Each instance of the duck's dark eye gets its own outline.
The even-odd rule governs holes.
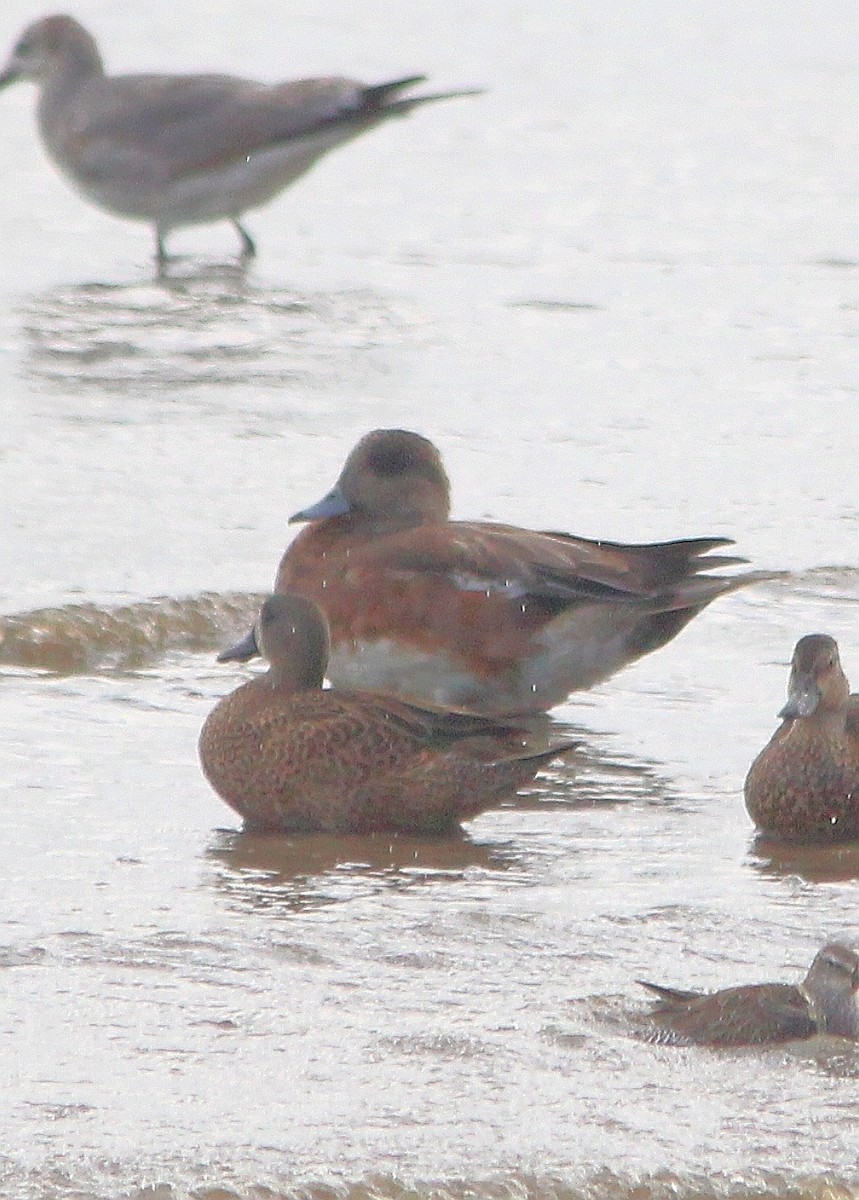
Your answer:
[[[25,39],[18,42],[14,52],[16,56],[20,55],[23,56],[29,54],[32,48],[32,43],[28,40]]]
[[[854,956],[850,955],[850,961],[838,952],[823,954],[823,960],[826,965],[841,973],[845,974],[854,986],[859,979],[859,964],[854,961]]]

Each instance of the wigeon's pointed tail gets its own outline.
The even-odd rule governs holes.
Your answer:
[[[784,577],[785,573],[780,571],[752,570],[739,575],[728,577],[713,576],[706,574],[695,575],[673,588],[667,597],[660,597],[657,601],[659,611],[666,612],[681,609],[699,611],[719,596],[727,594],[753,584],[768,582]],[[707,565],[726,565],[707,560]],[[735,562],[744,560],[728,559],[725,562]]]

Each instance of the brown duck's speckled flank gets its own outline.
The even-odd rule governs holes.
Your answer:
[[[678,990],[640,981],[642,985],[659,997],[652,1008],[638,1023],[641,1035],[648,1041],[677,1045],[742,1046],[810,1038],[818,1033],[854,1039],[859,1038],[859,956],[851,947],[831,942],[818,952],[804,980],[798,985],[771,983],[733,987],[710,993]]]
[[[449,710],[373,693],[323,690],[321,685],[326,663],[327,639],[324,619],[315,604],[297,596],[277,595],[263,603],[255,643],[270,661],[269,672],[245,684],[217,704],[203,726],[198,747],[204,772],[217,793],[244,818],[246,827],[260,830],[370,833],[383,830],[440,833],[456,829],[460,822],[507,798],[534,777],[539,768],[575,744],[566,740],[550,749],[529,747],[516,726],[460,710]],[[222,657],[249,657],[255,649],[246,642]]]
[[[775,838],[802,840],[851,840],[859,838],[859,694],[850,694],[848,681],[842,669],[836,642],[828,635],[812,634],[799,639],[793,654],[787,702],[779,714],[784,721],[750,767],[745,783],[745,799],[750,816],[762,833]]]
[[[740,557],[710,553],[731,541],[716,537],[651,544],[625,545],[487,522],[449,520],[449,482],[437,448],[423,436],[405,430],[377,430],[365,436],[350,453],[335,487],[320,501],[291,518],[311,523],[285,551],[274,589],[307,595],[324,609],[332,631],[331,679],[338,685],[377,688],[492,713],[548,710],[576,690],[587,689],[672,638],[714,598],[762,577],[759,572],[725,578],[701,573],[744,561]]]

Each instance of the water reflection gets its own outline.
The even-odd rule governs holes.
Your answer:
[[[604,751],[592,744],[593,737],[590,732],[570,724],[555,721],[550,724],[553,737],[581,735],[585,740],[559,762],[551,765],[539,775],[532,786],[520,792],[513,804],[517,810],[542,809],[554,807],[601,808],[638,802],[677,802],[680,798],[672,793],[669,782],[660,775],[657,764]]]
[[[496,818],[490,834],[485,823],[475,823],[450,837],[434,838],[390,834],[333,836],[329,835],[276,835],[219,830],[206,853],[214,885],[228,897],[230,905],[245,911],[264,909],[293,912],[339,904],[385,889],[411,888],[446,881],[471,881],[486,874],[505,874],[508,879],[529,880],[533,856],[541,853],[539,843],[524,833],[511,839],[509,821]],[[665,788],[650,766],[607,756],[600,750],[582,745],[575,753],[538,776],[533,785],[494,812],[509,815],[554,809],[567,811],[624,804],[642,799],[665,800]],[[550,736],[569,735],[572,727],[554,722]],[[494,821],[490,811],[484,822]],[[542,852],[555,853],[552,846]]]
[[[517,308],[530,309],[534,311],[548,313],[563,313],[596,312],[603,311],[602,306],[591,302],[559,299],[527,298],[509,301],[506,306],[510,308]]]
[[[93,282],[55,287],[33,298],[20,312],[26,344],[25,371],[37,384],[66,389],[134,393],[215,383],[235,387],[307,385],[332,382],[347,370],[352,379],[367,349],[400,334],[406,319],[394,315],[382,297],[367,289],[315,293],[251,283],[241,265],[196,263],[157,278],[126,283]]]
[[[859,567],[848,565],[823,566],[788,575],[791,591],[814,599],[833,601],[840,605],[852,605],[859,604]]]
[[[470,872],[506,872],[522,867],[512,845],[480,843],[465,833],[446,838],[430,839],[393,835],[350,836],[338,837],[324,834],[289,837],[220,831],[207,852],[216,886],[227,895],[231,904],[240,909],[264,909],[292,912],[332,905],[385,888],[409,888],[428,884],[436,880],[464,879]]]
[[[795,876],[812,883],[827,883],[844,882],[859,879],[859,841],[850,843],[830,845],[817,845],[781,842],[759,837],[753,843],[750,854],[753,867],[763,874],[777,876]]]
[[[859,1044],[849,1042],[841,1038],[826,1036],[811,1038],[808,1042],[788,1045],[785,1049],[792,1057],[800,1058],[812,1065],[825,1077],[840,1080],[859,1080]]]

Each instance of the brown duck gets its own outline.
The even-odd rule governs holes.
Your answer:
[[[778,838],[802,840],[851,840],[859,837],[859,694],[850,694],[848,681],[840,665],[837,643],[828,635],[810,634],[799,640],[793,654],[787,702],[779,714],[784,721],[752,764],[744,784],[747,810],[761,833]]]
[[[533,779],[539,768],[575,744],[566,740],[547,750],[527,747],[517,726],[461,710],[445,709],[370,692],[322,690],[329,646],[327,625],[317,605],[301,597],[283,594],[267,598],[251,635],[219,658],[244,660],[260,652],[271,662],[268,670],[219,702],[204,723],[198,744],[203,771],[217,793],[244,818],[246,828],[283,832],[310,831],[366,834],[381,830],[438,833],[454,831],[461,822],[502,801]]]
[[[641,981],[642,985],[659,997],[647,1017],[643,1035],[647,1041],[677,1045],[702,1044],[717,1046],[742,1046],[809,1038],[817,1034],[826,1034],[853,1039],[859,1038],[859,953],[843,944],[829,943],[819,951],[803,981],[797,985],[771,983],[734,987],[710,993],[679,990]]]

